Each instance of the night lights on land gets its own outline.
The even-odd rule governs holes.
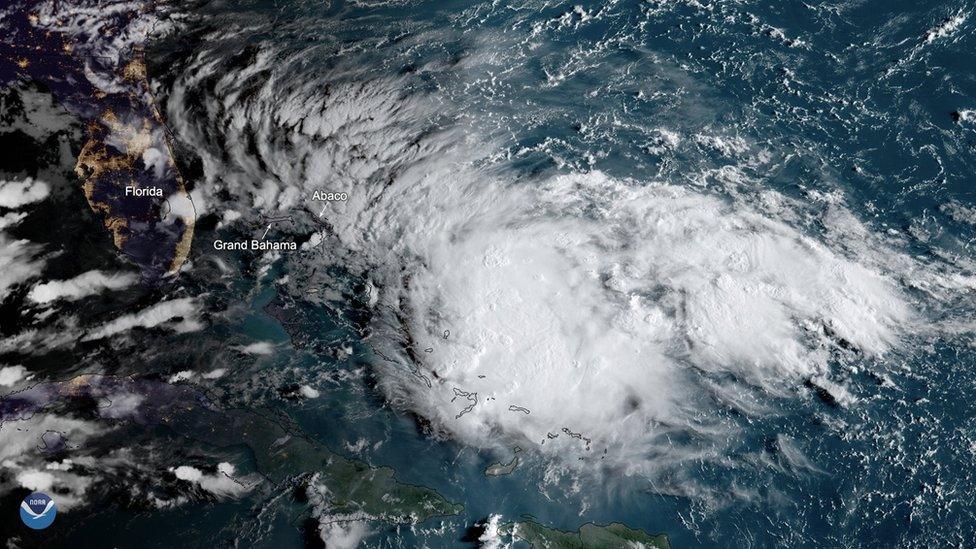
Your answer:
[[[153,197],[163,197],[163,191],[161,187],[148,187],[144,188],[134,187],[125,187],[125,196],[142,197],[146,196]]]

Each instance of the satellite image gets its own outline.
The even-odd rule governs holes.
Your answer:
[[[972,0],[573,0],[0,0],[0,548],[411,548],[976,547],[976,2]]]

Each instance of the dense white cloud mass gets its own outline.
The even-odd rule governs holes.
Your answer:
[[[903,282],[934,289],[946,281],[879,241],[844,205],[843,196],[810,196],[810,206],[763,188],[743,173],[769,158],[745,138],[712,131],[688,137],[661,127],[660,150],[671,150],[683,141],[722,157],[726,164],[686,175],[689,185],[654,178],[626,179],[586,169],[563,169],[561,175],[527,176],[505,164],[513,151],[496,151],[491,143],[450,124],[431,124],[442,106],[395,79],[371,79],[345,65],[326,77],[295,78],[301,55],[282,61],[277,52],[262,48],[240,71],[226,72],[207,84],[218,94],[189,116],[179,108],[205,82],[216,60],[201,54],[171,91],[169,120],[203,158],[207,180],[203,200],[219,213],[222,192],[262,213],[302,212],[316,231],[303,247],[315,261],[340,263],[363,278],[374,317],[371,343],[388,359],[377,364],[381,386],[391,401],[430,419],[437,428],[467,443],[487,447],[522,443],[569,463],[608,450],[604,463],[650,474],[660,466],[719,452],[733,427],[722,418],[722,409],[764,415],[806,381],[832,394],[840,405],[857,402],[833,376],[837,353],[882,358],[925,325]],[[349,193],[349,200],[327,206],[307,200],[314,189]]]
[[[502,515],[492,514],[489,517],[485,525],[484,532],[479,536],[478,541],[481,542],[481,547],[485,549],[500,549],[509,545],[504,542],[499,528]]]
[[[369,521],[376,518],[362,512],[344,513],[335,513],[332,507],[331,495],[328,489],[324,485],[319,483],[319,474],[315,473],[311,478],[306,489],[306,494],[311,504],[311,513],[319,522],[319,535],[327,548],[344,549],[353,549],[362,545],[362,541],[370,532]]]
[[[37,285],[28,293],[28,298],[37,303],[48,303],[59,299],[76,300],[107,290],[113,290],[127,287],[136,282],[137,276],[130,274],[119,274],[115,275],[93,270],[84,273],[68,280],[58,281],[49,281]]]
[[[0,473],[15,481],[11,483],[0,483],[0,495],[18,486],[31,490],[52,491],[57,493],[59,511],[69,510],[81,504],[93,479],[74,470],[70,461],[53,467],[46,463],[42,453],[48,440],[70,441],[72,446],[80,446],[90,439],[110,430],[93,422],[64,417],[48,413],[39,413],[26,418],[0,422]]]
[[[9,238],[5,233],[0,232],[0,299],[5,298],[8,291],[17,285],[40,275],[44,264],[44,260],[38,258],[42,247],[26,240],[18,240]]]
[[[274,350],[274,346],[271,342],[261,341],[242,346],[235,347],[236,350],[244,354],[261,355],[271,355]]]
[[[556,177],[535,188],[499,188],[482,201],[459,196],[453,213],[419,221],[415,226],[398,228],[404,246],[424,260],[412,266],[410,282],[391,298],[407,316],[409,333],[420,348],[431,348],[419,370],[433,388],[402,368],[386,367],[388,391],[466,441],[490,446],[501,432],[518,442],[535,442],[551,448],[612,448],[616,457],[650,453],[659,435],[670,430],[707,431],[702,410],[715,404],[706,386],[722,376],[774,391],[785,381],[827,374],[830,343],[842,341],[869,355],[880,355],[896,344],[901,330],[911,329],[914,315],[900,288],[890,279],[747,207],[679,187],[620,181],[594,173]],[[721,398],[740,408],[736,391],[728,391]]]
[[[192,298],[180,298],[158,303],[136,313],[121,316],[94,330],[85,336],[84,340],[89,341],[112,336],[138,327],[145,328],[151,328],[163,325],[177,331],[191,331],[199,329],[202,325],[197,321],[198,306]]]
[[[19,224],[26,216],[23,212],[9,212],[0,217],[0,300],[4,299],[13,287],[41,274],[45,261],[40,257],[42,247],[27,240],[11,238],[4,230]],[[48,184],[28,178],[22,181],[0,181],[0,208],[16,209],[45,199],[51,190]]]
[[[192,466],[182,465],[170,470],[179,479],[197,485],[204,490],[222,498],[237,498],[249,492],[255,485],[255,479],[238,479],[234,477],[235,467],[229,463],[223,462],[218,465],[216,474],[207,474]]]
[[[13,386],[23,379],[30,377],[27,373],[27,369],[22,366],[17,365],[13,366],[0,366],[0,386],[7,387]]]
[[[327,548],[342,549],[354,549],[361,546],[362,539],[369,533],[368,523],[361,521],[336,521],[324,523],[320,527],[320,536],[322,540]]]
[[[19,223],[26,217],[26,213],[20,212],[11,212],[0,216],[0,230],[17,225]]]
[[[50,191],[50,187],[47,183],[28,178],[22,181],[0,181],[0,207],[13,209],[42,200],[47,197]]]
[[[45,471],[26,470],[19,473],[16,479],[21,486],[32,491],[49,491],[53,486],[55,479],[54,475]]]

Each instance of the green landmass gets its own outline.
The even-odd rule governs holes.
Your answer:
[[[342,514],[362,513],[373,519],[396,523],[418,523],[433,517],[455,515],[463,512],[463,505],[451,502],[430,488],[399,482],[393,469],[386,467],[373,467],[364,462],[343,457],[311,438],[288,415],[265,409],[220,409],[192,387],[114,376],[80,375],[66,381],[41,383],[17,394],[22,398],[33,398],[39,412],[61,399],[88,397],[98,400],[116,392],[141,394],[139,423],[165,426],[175,434],[218,448],[230,448],[244,444],[253,456],[256,471],[276,486],[302,485],[313,475],[328,491],[330,512]]]
[[[298,434],[289,435],[281,426],[268,420],[264,425],[245,434],[245,441],[253,450],[258,470],[277,484],[302,473],[318,473],[318,480],[329,489],[331,506],[335,512],[350,513],[359,511],[377,519],[393,522],[417,523],[436,516],[456,515],[463,511],[463,505],[447,501],[434,490],[397,481],[393,469],[385,467],[372,467],[361,461],[347,459]]]
[[[592,523],[583,524],[577,532],[562,531],[546,527],[534,521],[522,521],[501,526],[501,532],[528,543],[535,549],[607,549],[643,547],[647,548],[670,549],[670,542],[665,534],[650,535],[640,530],[632,529],[621,523],[613,523],[603,526]]]

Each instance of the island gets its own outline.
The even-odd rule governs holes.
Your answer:
[[[533,548],[560,549],[607,549],[643,547],[649,548],[670,549],[671,546],[667,536],[663,534],[648,534],[640,530],[636,530],[620,523],[613,523],[603,526],[592,523],[583,524],[578,531],[568,532],[550,528],[532,520],[503,524],[499,529],[499,533],[527,543]]]

